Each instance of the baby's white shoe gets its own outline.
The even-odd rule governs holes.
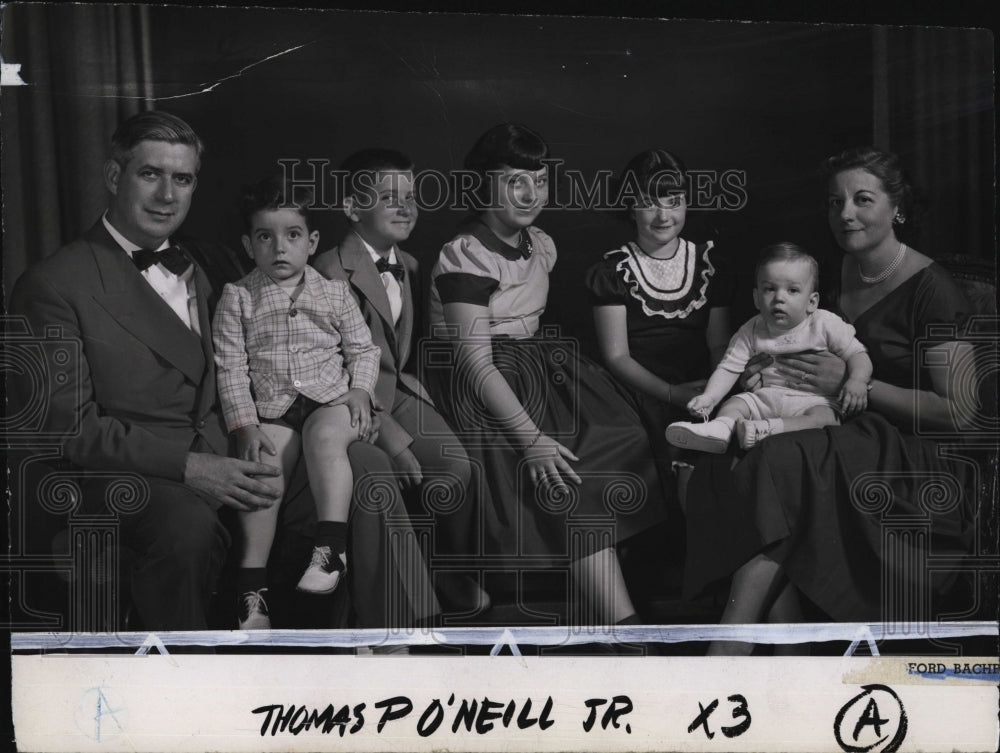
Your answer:
[[[735,430],[740,447],[745,450],[749,450],[764,439],[774,433],[771,420],[765,419],[763,420],[741,420],[737,422]]]
[[[685,422],[674,423],[667,427],[665,435],[668,442],[677,447],[715,454],[723,454],[727,450],[734,426],[728,420],[716,419],[705,423]]]

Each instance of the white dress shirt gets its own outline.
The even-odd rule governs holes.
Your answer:
[[[193,265],[180,275],[175,274],[166,269],[162,264],[155,264],[140,272],[148,283],[165,301],[187,327],[200,334],[200,329],[198,321],[196,295],[193,283]],[[105,214],[102,218],[103,224],[113,238],[131,258],[141,247],[131,242],[115,229]],[[169,239],[152,251],[159,251],[169,246]]]
[[[394,327],[398,324],[402,308],[402,290],[399,282],[391,272],[384,272],[379,275],[385,287],[390,306]],[[359,237],[375,264],[381,258],[380,254],[363,238]],[[393,246],[388,256],[388,263],[393,264],[399,263]]]

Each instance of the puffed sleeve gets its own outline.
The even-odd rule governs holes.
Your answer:
[[[592,306],[624,305],[628,297],[628,293],[624,282],[618,273],[614,262],[606,257],[588,269],[585,279]]]
[[[557,253],[555,243],[549,235],[535,226],[531,226],[528,232],[530,233],[533,245],[533,253],[537,254],[544,263],[546,272],[551,272],[555,265],[557,258]]]
[[[466,235],[461,235],[443,247],[432,273],[432,277],[442,303],[468,303],[488,307],[490,298],[499,286],[500,274],[499,268],[492,254],[473,237]]]

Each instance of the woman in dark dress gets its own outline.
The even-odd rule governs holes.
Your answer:
[[[972,346],[959,340],[970,305],[946,271],[896,237],[912,210],[912,192],[894,155],[871,149],[856,149],[831,157],[824,165],[828,183],[828,219],[836,241],[844,252],[833,300],[867,348],[874,365],[867,414],[838,426],[770,437],[731,468],[708,459],[698,466],[689,486],[686,594],[693,595],[711,582],[732,575],[729,599],[722,623],[793,622],[799,619],[800,594],[837,621],[926,620],[929,573],[921,558],[928,552],[960,556],[968,552],[974,530],[973,498],[964,491],[967,466],[939,455],[935,436],[957,444],[970,419],[968,395],[974,394]],[[782,371],[799,379],[799,387],[827,394],[835,393],[844,377],[844,363],[830,354],[802,354],[781,359]],[[750,644],[719,641],[710,647],[709,654],[748,653]],[[897,614],[898,606],[914,596],[920,613]]]

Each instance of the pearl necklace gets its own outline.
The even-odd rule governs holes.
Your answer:
[[[870,277],[863,274],[861,270],[861,265],[859,261],[858,265],[858,273],[861,280],[866,284],[872,285],[880,283],[886,280],[893,274],[903,261],[907,247],[901,242],[899,247],[899,251],[893,260],[883,271],[876,275]]]

